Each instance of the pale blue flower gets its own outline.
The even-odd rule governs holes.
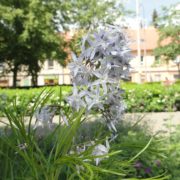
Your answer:
[[[116,124],[121,120],[125,107],[124,102],[122,99],[122,95],[123,91],[119,88],[119,83],[121,79],[126,79],[129,75],[129,71],[130,67],[129,62],[131,58],[128,45],[129,43],[126,36],[123,32],[119,27],[109,25],[91,34],[87,34],[82,41],[82,51],[79,57],[76,57],[73,53],[73,61],[70,65],[70,68],[74,85],[73,88],[73,94],[67,98],[67,100],[71,106],[77,110],[85,106],[89,114],[93,108],[94,109],[101,110],[104,120],[107,124],[110,130],[116,132]]]
[[[80,92],[79,94],[78,89],[75,84],[73,87],[73,94],[67,98],[68,103],[75,109],[78,111],[79,109],[86,106],[86,105],[82,98],[87,93],[84,91]]]
[[[97,156],[103,156],[107,154],[108,154],[110,148],[108,140],[106,140],[106,145],[99,144],[95,146],[93,151],[92,154],[92,155]],[[99,166],[100,161],[103,159],[105,158],[103,158],[97,157],[99,158],[95,158],[96,167],[98,164]]]

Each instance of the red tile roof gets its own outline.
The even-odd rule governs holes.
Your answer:
[[[141,49],[152,50],[158,47],[158,44],[159,34],[158,30],[153,27],[149,27],[145,29],[140,29],[140,37],[141,41],[140,45]],[[137,49],[137,43],[136,38],[137,40],[137,30],[129,29],[126,30],[126,31],[128,35],[131,42],[130,47],[132,51],[136,51]],[[168,40],[163,41],[162,44],[163,45],[167,44],[171,41],[167,39]]]

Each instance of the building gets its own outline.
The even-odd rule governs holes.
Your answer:
[[[46,60],[42,67],[41,71],[38,74],[38,83],[37,81],[38,86],[50,85],[67,84],[67,85],[71,84],[71,79],[69,69],[66,67],[62,67],[57,61],[53,60]],[[12,87],[13,83],[13,74],[11,73],[3,73],[6,68],[6,65],[0,63],[0,87]],[[25,72],[18,72],[17,81],[17,87],[20,86],[27,86],[25,87],[31,86],[31,77],[26,75],[28,74]],[[65,41],[68,42],[70,41],[72,37],[74,32],[69,32],[65,34]],[[64,49],[68,52],[71,50],[68,48]],[[69,61],[70,57],[69,58],[70,55],[69,54],[66,60]]]
[[[56,61],[50,60],[46,60],[41,70],[38,74],[38,86],[49,85],[67,84],[71,84],[69,69],[68,68],[64,68]],[[26,73],[20,72],[19,74],[18,72],[17,82],[17,86],[31,86],[31,77],[26,75]],[[1,75],[0,80],[0,86],[3,87],[11,87],[13,84],[13,77],[12,73],[7,74],[9,75]],[[0,69],[2,70],[2,66],[0,66],[1,67]]]
[[[147,27],[149,28],[140,29],[140,60],[137,55],[138,54],[137,49],[137,30],[135,29],[128,29],[127,31],[129,38],[131,42],[130,48],[132,51],[133,58],[130,63],[132,68],[131,71],[131,81],[136,83],[151,82],[164,81],[168,81],[172,83],[176,80],[178,79],[178,69],[177,65],[174,61],[170,60],[169,62],[165,62],[162,58],[154,56],[153,51],[158,45],[158,41],[159,37],[158,30],[153,27]],[[168,43],[169,42],[168,38],[167,40],[163,42],[164,45]]]
[[[157,30],[153,27],[147,27],[149,28],[140,29],[140,35],[141,39],[140,44],[140,53],[141,55],[140,60],[137,55],[137,29],[125,29],[128,35],[131,42],[130,47],[132,52],[133,58],[130,63],[132,68],[131,69],[131,81],[138,83],[148,82],[167,81],[173,83],[178,77],[178,70],[177,65],[173,61],[169,61],[169,63],[164,62],[161,58],[154,56],[153,51],[158,45],[158,41],[159,37]],[[71,80],[70,73],[68,68],[63,68],[57,61],[47,60],[44,64],[42,69],[39,73],[38,80],[38,86],[48,85],[67,84],[71,84]],[[25,73],[21,72],[22,73],[18,73],[18,79],[17,86],[31,86],[31,77],[27,76]],[[0,86],[4,86],[8,87],[12,86],[13,78],[11,73],[0,77]],[[72,36],[69,32],[66,37],[69,42]],[[0,64],[0,73],[3,69],[3,64]],[[168,40],[162,43],[168,43]]]

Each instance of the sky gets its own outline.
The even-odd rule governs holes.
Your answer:
[[[156,9],[158,13],[159,12],[160,12],[163,6],[167,7],[177,3],[179,2],[180,4],[180,0],[139,0],[140,4],[141,4],[140,6],[140,10],[142,18],[148,19],[147,20],[147,24],[149,24],[152,20],[152,14],[154,9]],[[134,11],[136,10],[136,0],[124,0],[126,8]]]

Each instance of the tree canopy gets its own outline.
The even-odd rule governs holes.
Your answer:
[[[72,21],[76,26],[84,29],[85,28],[95,27],[98,25],[106,23],[112,23],[119,17],[123,14],[127,13],[126,12],[122,5],[122,3],[116,0],[74,0],[76,1],[71,1],[70,3],[73,8],[72,9],[70,17]]]
[[[28,72],[32,77],[32,84],[35,85],[37,84],[37,74],[41,68],[41,64],[45,59],[54,58],[58,59],[63,62],[65,54],[61,46],[62,44],[62,40],[59,35],[55,30],[57,29],[56,25],[53,21],[56,12],[55,9],[55,5],[53,0],[51,0],[47,3],[46,1],[38,0],[26,0],[22,1],[18,0],[2,0],[0,3],[0,38],[2,46],[0,48],[0,61],[4,62],[8,65],[9,71],[13,71],[13,85],[16,86],[17,74],[19,70],[22,70],[22,64]]]
[[[163,13],[159,18],[158,27],[160,37],[159,38],[159,46],[156,50],[155,48],[155,55],[160,56],[164,56],[164,57],[167,61],[170,60],[175,60],[180,53],[180,24],[179,17],[180,17],[178,8],[177,10],[175,5],[168,9],[166,8],[164,8]],[[164,45],[161,43],[165,40],[169,40],[169,42]]]
[[[73,27],[84,28],[88,28],[92,25],[97,25],[97,23],[110,23],[122,13],[123,9],[120,3],[119,4],[114,0],[99,0],[101,1],[93,0],[92,1],[86,0],[77,0],[73,1],[57,0],[1,0],[0,3],[0,62],[5,62],[9,72],[13,72],[13,83],[15,87],[16,85],[18,71],[22,71],[22,68],[29,73],[27,74],[32,76],[32,84],[36,86],[38,73],[41,69],[41,66],[46,59],[56,59],[63,65],[66,54],[64,48],[65,44],[61,35],[60,31],[65,30],[69,30]]]
[[[158,17],[158,13],[157,13],[156,9],[154,9],[152,15],[152,23],[154,27],[157,27],[158,25],[157,21]]]

